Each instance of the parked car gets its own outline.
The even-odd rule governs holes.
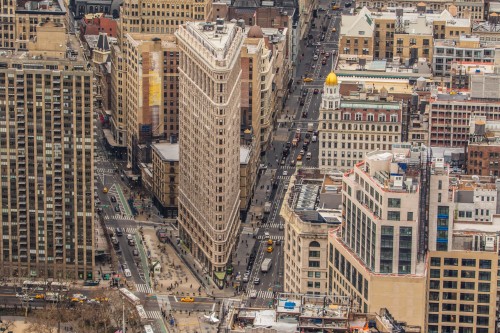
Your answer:
[[[116,212],[120,213],[121,211],[119,206],[118,205],[114,207],[115,212]]]
[[[183,297],[182,299],[181,297],[181,302],[186,302],[190,303],[195,301],[196,300],[192,297]]]
[[[255,278],[253,282],[254,284],[255,285],[259,285],[260,283],[260,278]]]
[[[114,195],[110,195],[110,201],[114,203],[115,202],[117,201],[115,196]]]

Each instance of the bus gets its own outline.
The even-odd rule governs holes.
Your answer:
[[[52,282],[50,285],[50,289],[53,291],[68,291],[69,289],[69,285],[68,283],[60,282]]]
[[[143,306],[141,305],[136,305],[136,309],[140,319],[143,322],[148,320],[148,317],[145,311]]]
[[[44,291],[47,287],[47,282],[41,281],[33,281],[27,280],[23,282],[22,290],[25,292],[28,291]]]
[[[140,299],[130,291],[128,289],[124,288],[120,288],[119,290],[122,295],[130,302],[135,305],[140,305]]]

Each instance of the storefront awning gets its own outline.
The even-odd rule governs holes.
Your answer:
[[[214,273],[217,279],[222,281],[223,280],[224,280],[226,273],[227,272],[216,272]]]

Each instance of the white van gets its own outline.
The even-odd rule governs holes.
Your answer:
[[[253,299],[257,298],[257,292],[256,290],[252,290],[249,295],[251,299]]]
[[[126,278],[127,276],[127,278],[132,276],[130,269],[125,269],[124,272]]]
[[[312,141],[313,142],[317,142],[317,136],[316,135],[312,136],[311,142]]]

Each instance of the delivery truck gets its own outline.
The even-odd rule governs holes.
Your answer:
[[[261,272],[265,273],[268,272],[271,267],[272,261],[272,259],[270,258],[265,258],[262,263],[261,268]]]

